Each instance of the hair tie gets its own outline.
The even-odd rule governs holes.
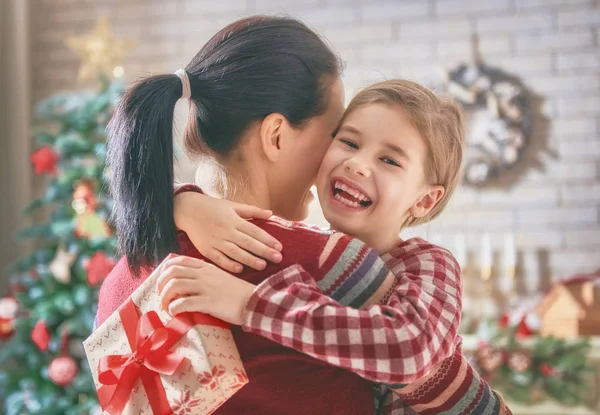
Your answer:
[[[190,99],[191,97],[191,87],[188,75],[184,69],[179,69],[174,73],[180,78],[182,85],[182,94],[181,98],[184,99]]]

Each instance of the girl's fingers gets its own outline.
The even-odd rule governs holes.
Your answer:
[[[168,281],[160,294],[160,302],[162,310],[166,310],[172,301],[178,298],[192,296],[200,294],[201,287],[198,280],[192,279],[173,278]]]
[[[272,236],[267,232],[249,221],[245,221],[238,226],[238,230],[242,233],[257,241],[266,246],[278,252],[282,250],[282,245],[277,239]]]
[[[271,262],[278,263],[282,260],[282,256],[280,252],[270,247],[240,231],[232,237],[230,241],[245,252],[251,254],[255,262],[251,264],[244,262],[247,265],[253,268],[261,270],[264,268],[257,268],[256,264],[260,264],[256,260],[260,258]]]
[[[170,254],[163,262],[161,266],[163,271],[170,266],[176,265],[194,268],[201,268],[205,266],[206,262],[200,259],[184,255],[180,255]]]
[[[159,295],[168,281],[173,278],[195,279],[200,275],[198,271],[207,265],[204,261],[200,261],[202,262],[202,266],[195,267],[172,264],[167,264],[162,268],[161,273],[157,279],[156,286]]]
[[[233,208],[236,213],[241,217],[247,219],[267,219],[272,216],[272,211],[259,208],[255,206],[242,204],[235,204]]]
[[[263,270],[266,266],[266,262],[262,259],[255,256],[241,247],[235,242],[226,242],[222,244],[222,251],[231,259],[249,267],[259,270]],[[243,239],[250,239],[246,236],[244,237],[238,237],[237,239],[241,244],[243,241]]]
[[[220,250],[214,248],[205,256],[212,262],[219,267],[227,271],[234,273],[238,273],[243,270],[243,266],[239,263],[235,261],[228,257],[225,253]]]
[[[186,312],[205,312],[205,298],[199,295],[197,296],[191,296],[187,297],[179,298],[171,302],[168,307],[168,311],[172,316],[176,316],[178,314]]]

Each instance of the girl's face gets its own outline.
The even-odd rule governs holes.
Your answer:
[[[308,215],[309,204],[314,198],[310,190],[315,181],[319,167],[328,148],[331,143],[331,137],[338,125],[344,110],[344,87],[342,81],[338,77],[329,89],[328,107],[325,113],[309,120],[303,128],[294,130],[290,134],[294,136],[289,141],[292,145],[282,156],[281,162],[275,178],[271,184],[274,190],[271,195],[277,195],[277,200],[272,200],[272,208],[275,214],[289,220],[303,221]]]
[[[356,109],[346,116],[325,156],[320,168],[317,180],[318,194],[324,215],[333,228],[355,236],[376,249],[386,251],[398,242],[400,229],[413,209],[427,195],[430,188],[425,179],[425,167],[428,154],[426,144],[404,110],[396,104],[374,103]]]

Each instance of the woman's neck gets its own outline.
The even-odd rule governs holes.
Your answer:
[[[270,210],[272,205],[270,196],[269,187],[266,178],[256,173],[258,170],[250,170],[243,172],[237,172],[229,171],[227,175],[225,188],[223,190],[223,197],[228,200],[258,207],[264,209]]]

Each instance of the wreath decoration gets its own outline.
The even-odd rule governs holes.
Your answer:
[[[507,74],[503,71],[486,65],[481,62],[462,64],[451,70],[444,72],[442,89],[448,93],[466,109],[467,121],[466,158],[464,169],[464,183],[473,186],[482,186],[505,171],[513,167],[520,157],[529,140],[532,127],[530,103],[523,85],[514,77]]]

